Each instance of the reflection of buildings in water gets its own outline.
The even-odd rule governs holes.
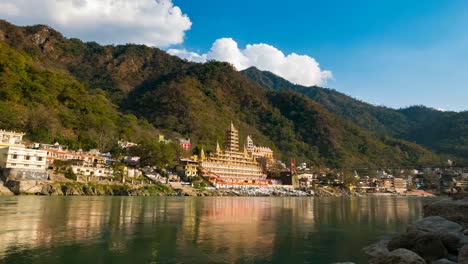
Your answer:
[[[0,254],[3,255],[11,248],[25,247],[27,248],[31,247],[33,243],[32,238],[37,238],[40,234],[39,230],[41,229],[41,221],[30,217],[31,211],[43,211],[46,205],[41,200],[25,199],[7,198],[8,200],[3,201],[1,216],[2,221],[0,229]],[[42,236],[42,243],[47,244],[49,238]],[[18,208],[24,208],[20,211],[15,210]]]
[[[19,247],[24,249],[28,248],[49,247],[54,244],[81,242],[92,243],[98,242],[105,234],[110,250],[121,251],[125,250],[127,241],[135,230],[135,223],[144,223],[151,225],[153,221],[146,221],[142,218],[153,218],[155,212],[153,207],[144,212],[143,203],[138,203],[134,200],[104,197],[14,197],[11,201],[2,205],[3,212],[0,212],[2,221],[0,228],[0,254],[3,254],[11,248]]]
[[[314,204],[311,199],[283,198],[255,198],[247,197],[243,198],[221,197],[213,197],[206,200],[192,199],[185,203],[183,229],[178,235],[177,246],[182,251],[191,250],[195,245],[198,249],[196,254],[208,255],[212,253],[222,254],[227,262],[234,262],[239,258],[247,256],[256,256],[261,255],[270,256],[278,241],[284,239],[284,234],[294,237],[304,237],[304,231],[313,232],[314,210]]]
[[[250,254],[247,252],[255,252],[257,254],[271,248],[273,239],[273,233],[266,231],[274,229],[274,219],[271,204],[262,199],[222,197],[214,197],[201,203],[197,203],[196,199],[190,200],[190,205],[186,205],[186,209],[190,210],[184,217],[183,231],[179,234],[178,243],[178,249],[183,250],[193,247],[195,245],[202,251],[198,254],[222,254],[226,257],[225,261],[229,262],[236,259],[241,254]]]
[[[20,197],[15,200],[15,205],[8,204],[9,208],[13,213],[2,214],[2,231],[0,235],[0,252],[3,252],[9,248],[18,246],[26,248],[47,247],[59,241],[62,243],[67,242],[88,239],[98,236],[101,231],[99,227],[109,220],[104,213],[106,209],[101,202],[89,202],[83,203],[78,200],[75,203],[73,198],[51,197]]]
[[[104,242],[105,250],[133,252],[136,248],[135,239],[145,241],[144,245],[139,243],[138,248],[146,247],[150,250],[160,248],[162,243],[171,251],[187,255],[184,251],[209,256],[213,254],[226,256],[228,261],[233,262],[243,256],[250,255],[271,257],[272,252],[285,248],[298,249],[305,248],[311,243],[308,239],[316,235],[327,235],[329,229],[339,230],[349,239],[366,239],[365,234],[358,234],[362,231],[369,233],[378,229],[380,233],[394,232],[422,214],[422,200],[390,197],[379,198],[272,198],[234,197],[184,198],[72,197],[13,197],[0,200],[0,218],[3,222],[0,226],[0,256],[13,249],[48,248],[52,246],[75,243],[90,245]]]

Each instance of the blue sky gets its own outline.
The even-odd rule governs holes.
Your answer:
[[[445,0],[402,0],[380,1],[369,0],[351,1],[340,0],[322,1],[268,1],[264,0],[250,1],[239,0],[233,1],[198,0],[196,1],[174,1],[189,16],[193,24],[190,30],[186,32],[185,40],[181,47],[201,53],[207,52],[214,40],[224,37],[230,37],[236,40],[240,47],[250,43],[267,43],[287,53],[306,54],[316,59],[322,68],[332,71],[334,79],[327,82],[326,86],[366,101],[398,108],[417,104],[421,104],[447,110],[468,110],[468,1]]]
[[[292,0],[288,1],[246,0],[227,1],[217,0],[71,0],[52,1],[48,0],[0,0],[0,17],[18,25],[47,24],[57,29],[66,36],[107,44],[139,43],[162,48],[174,55],[191,60],[201,62],[212,59],[230,62],[239,70],[252,66],[271,71],[295,83],[306,85],[316,84],[332,88],[367,102],[397,108],[420,104],[439,109],[459,111],[468,110],[468,0]]]

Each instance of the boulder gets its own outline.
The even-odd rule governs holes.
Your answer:
[[[51,196],[59,195],[63,195],[63,193],[60,187],[53,185],[48,184],[43,186],[42,185],[41,194],[46,195],[53,195]]]
[[[415,253],[409,250],[400,248],[402,249],[397,249],[389,253],[388,255],[384,256],[377,257],[373,259],[371,259],[369,263],[374,264],[426,264],[425,260]]]
[[[445,219],[439,216],[430,216],[432,217],[427,217],[420,220],[408,229],[431,233],[437,235],[440,239],[448,251],[455,254],[457,253],[459,248],[463,245],[468,244],[468,237],[463,235],[462,231],[463,227],[459,224]]]
[[[412,228],[422,231],[426,232],[441,233],[459,233],[462,231],[462,227],[460,224],[447,220],[442,217],[438,216],[432,216],[421,219],[414,224]]]
[[[438,236],[449,253],[454,253],[456,254],[461,245],[463,236],[461,233],[436,233],[437,237]]]
[[[11,190],[4,186],[4,184],[1,180],[0,183],[0,196],[9,195],[14,195],[14,194]]]
[[[415,242],[414,246],[410,250],[416,253],[429,263],[436,260],[447,257],[448,256],[448,252],[444,245],[439,237],[435,234],[428,233],[418,238]]]
[[[463,245],[468,245],[468,236],[466,235],[461,235],[461,238],[459,243],[460,247],[465,246]]]
[[[409,249],[413,248],[418,238],[419,238],[423,236],[428,233],[426,232],[415,229],[412,229],[407,232],[400,235],[391,239],[389,242],[387,246],[388,250],[391,251],[401,248]]]
[[[468,228],[468,198],[454,201],[452,200],[445,200],[437,202],[424,206],[424,217],[433,216],[440,216],[451,221],[458,223],[462,225],[466,228]]]
[[[363,250],[367,256],[374,257],[385,256],[389,254],[389,251],[387,247],[390,241],[391,240],[382,240],[378,242],[368,246],[363,249]]]
[[[63,187],[62,185],[62,190],[63,194],[67,196],[71,196],[84,195],[83,190],[74,186],[70,186],[64,185]]]
[[[440,259],[438,260],[437,260],[433,262],[430,263],[432,264],[456,264],[458,263],[447,259]]]
[[[458,258],[458,264],[468,264],[468,245],[464,245],[459,251]]]

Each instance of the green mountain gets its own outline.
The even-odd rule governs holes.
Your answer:
[[[305,95],[313,100],[331,112],[340,116],[367,130],[380,134],[403,139],[422,145],[437,153],[462,161],[468,159],[468,112],[444,112],[422,106],[415,106],[398,110],[386,107],[372,105],[358,100],[334,90],[315,86],[309,87],[293,84],[282,78],[270,72],[261,71],[253,67],[242,71],[242,74],[268,90],[277,91],[284,89],[294,91]]]
[[[211,62],[204,64],[191,63],[169,55],[161,50],[140,45],[102,46],[92,42],[86,43],[76,39],[68,39],[49,27],[44,26],[18,27],[0,20],[0,127],[27,131],[32,140],[50,142],[57,141],[85,148],[96,147],[107,149],[112,147],[112,143],[121,138],[138,141],[156,137],[159,131],[172,137],[189,136],[198,150],[201,147],[213,151],[217,140],[223,144],[224,131],[232,120],[239,128],[242,139],[250,133],[258,145],[271,146],[277,156],[285,160],[292,157],[315,164],[337,167],[364,166],[382,166],[432,164],[440,162],[439,158],[419,145],[370,132],[338,116],[304,95],[295,91],[274,91],[266,89],[245,77],[227,63]]]

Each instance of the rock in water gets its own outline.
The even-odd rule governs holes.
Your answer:
[[[466,228],[468,228],[468,198],[464,198],[466,199],[454,201],[450,200],[446,200],[437,202],[424,206],[424,217],[433,216],[440,216],[451,221],[458,223],[462,225]]]
[[[391,252],[387,255],[385,256],[381,256],[373,259],[368,263],[375,264],[426,264],[425,260],[415,253],[409,250],[400,248],[402,249],[397,249]]]
[[[464,245],[459,251],[458,258],[458,264],[468,264],[468,245]]]
[[[389,249],[388,251],[387,245],[389,244],[390,240],[382,240],[378,242],[368,246],[363,249],[366,255],[376,258],[375,257],[385,256],[389,254]]]
[[[445,219],[439,216],[431,216],[420,220],[413,225],[409,230],[416,230],[431,233],[437,235],[442,242],[446,249],[451,253],[456,253],[461,244],[464,244],[464,241],[468,239],[462,234],[462,226],[459,224]]]
[[[431,263],[432,264],[456,264],[458,263],[447,259],[440,259]]]
[[[388,250],[392,251],[397,249],[400,248],[410,249],[414,247],[417,240],[419,238],[423,236],[428,233],[415,229],[411,230],[409,230],[409,231],[391,239],[387,246]]]
[[[429,263],[436,260],[447,257],[448,255],[447,249],[446,249],[441,240],[437,235],[433,234],[425,234],[417,239],[414,246],[410,250],[416,253]]]
[[[420,230],[420,231],[436,233],[457,233],[461,232],[462,228],[462,226],[461,225],[451,221],[447,220],[442,217],[438,216],[432,216],[421,219],[414,224],[413,228]]]

